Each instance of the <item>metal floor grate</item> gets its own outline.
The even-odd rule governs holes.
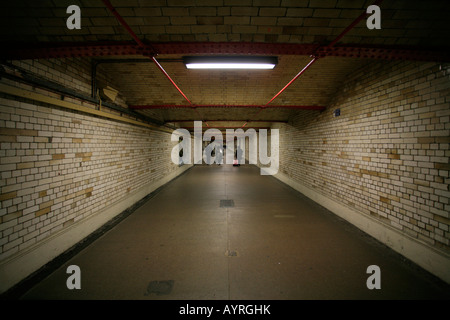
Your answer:
[[[238,256],[238,252],[234,250],[227,250],[225,254],[226,256],[231,257],[236,257]]]
[[[230,199],[226,199],[224,200],[220,200],[220,207],[234,207],[234,200]]]
[[[171,293],[174,284],[174,280],[169,280],[165,281],[153,281],[148,284],[147,291],[145,294],[146,295],[154,294],[159,295],[166,295]]]

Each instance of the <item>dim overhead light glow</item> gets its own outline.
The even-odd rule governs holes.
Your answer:
[[[203,57],[195,56],[193,57],[184,57],[183,60],[185,64],[187,69],[267,69],[272,69],[276,66],[277,62],[277,57],[246,57],[238,57],[220,56]]]

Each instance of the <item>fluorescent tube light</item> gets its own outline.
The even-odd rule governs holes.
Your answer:
[[[262,64],[240,63],[189,63],[185,65],[189,69],[272,69],[276,66],[273,64]]]
[[[193,56],[189,57],[183,57],[183,61],[188,69],[273,69],[276,65],[278,61],[277,57],[255,56],[257,57],[247,56],[206,56],[208,57],[200,56]]]

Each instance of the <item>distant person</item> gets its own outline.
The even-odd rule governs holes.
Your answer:
[[[235,158],[236,158],[233,162],[233,166],[240,166],[240,165],[242,161],[242,153],[243,153],[241,148],[238,146],[236,151],[235,154]]]
[[[222,163],[223,159],[223,145],[219,143],[218,142],[217,147],[218,151],[216,155],[216,162],[219,166]]]

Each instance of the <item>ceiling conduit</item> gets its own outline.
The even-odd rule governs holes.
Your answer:
[[[337,46],[322,46],[307,44],[264,43],[254,42],[235,42],[231,43],[217,42],[172,42],[145,44],[142,48],[133,42],[125,41],[110,42],[76,42],[61,44],[62,43],[21,44],[4,42],[0,50],[0,59],[7,60],[16,60],[85,57],[118,56],[142,55],[147,57],[152,56],[155,51],[159,54],[229,54],[252,55],[300,55],[309,56],[313,51],[317,57],[342,57],[393,60],[403,60],[445,62],[450,62],[449,50],[416,46],[394,45],[341,44]],[[161,62],[162,58],[157,60]]]

